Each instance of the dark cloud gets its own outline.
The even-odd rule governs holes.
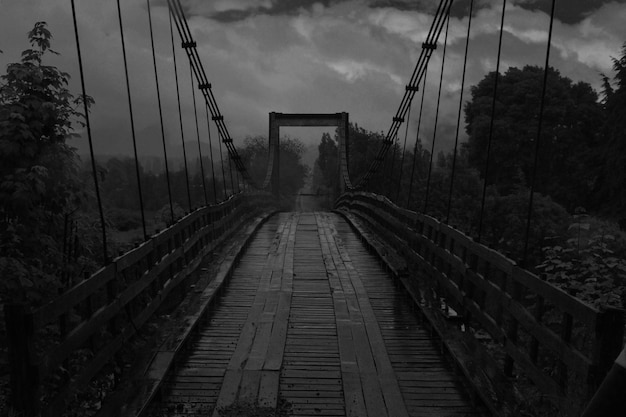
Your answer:
[[[429,13],[433,13],[436,11],[438,3],[431,0],[373,0],[370,4],[370,8],[392,8],[397,9],[403,11],[420,11]]]
[[[252,6],[246,9],[236,9],[236,8],[208,13],[199,13],[201,15],[223,23],[227,23],[234,22],[261,15],[277,16],[282,15],[294,16],[300,14],[303,10],[307,11],[312,9],[314,5],[319,4],[328,7],[346,0],[275,0],[269,5]],[[193,7],[188,7],[186,11],[192,15],[198,13]]]
[[[575,24],[580,22],[597,10],[608,3],[606,0],[569,0],[567,1],[557,1],[555,9],[555,18],[560,21],[566,24]],[[549,15],[551,10],[552,0],[507,0],[507,5],[514,4],[528,10],[535,11],[541,11]],[[477,2],[475,7],[479,9],[502,4],[502,0],[474,0]],[[626,0],[613,0],[613,3],[620,4],[625,4]],[[469,0],[463,0],[459,3],[469,3]]]

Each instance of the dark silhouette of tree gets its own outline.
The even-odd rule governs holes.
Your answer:
[[[605,143],[599,154],[602,165],[601,177],[598,183],[598,209],[618,218],[622,229],[626,231],[626,192],[626,53],[626,42],[622,50],[622,57],[613,59],[613,68],[616,73],[612,84],[608,77],[603,76],[603,106],[606,117],[604,125],[601,131],[605,139]]]
[[[86,197],[78,173],[77,158],[73,149],[66,144],[66,139],[73,135],[75,123],[82,124],[83,115],[76,109],[81,108],[81,98],[75,98],[67,88],[70,76],[53,66],[44,65],[43,59],[47,53],[58,54],[50,48],[51,35],[44,22],[37,22],[28,35],[31,48],[24,51],[20,62],[9,64],[5,75],[0,76],[0,274],[0,293],[14,301],[28,301],[38,303],[64,285],[60,278],[65,273],[69,263],[68,240],[68,217],[70,225],[74,224],[76,212]]]
[[[280,172],[280,191],[282,195],[296,195],[304,185],[305,180],[309,172],[309,167],[303,163],[302,158],[305,152],[305,147],[299,139],[284,136],[280,138],[280,164],[279,168]],[[238,150],[239,155],[246,166],[252,178],[264,180],[268,158],[268,143],[267,138],[260,136],[246,138],[244,142],[244,147]]]
[[[574,83],[569,78],[561,76],[557,70],[550,67],[549,71],[538,168],[537,191],[549,195],[569,210],[579,206],[589,207],[592,203],[592,194],[599,172],[598,148],[602,145],[598,127],[602,125],[602,110],[597,94],[589,84],[582,82]],[[497,94],[496,110],[493,126],[492,144],[487,182],[496,186],[500,194],[512,193],[518,185],[529,186],[533,163],[543,76],[543,69],[535,66],[526,66],[522,69],[511,67],[500,78]],[[463,144],[468,153],[468,162],[484,176],[495,72],[491,72],[476,85],[471,88],[471,99],[465,107],[466,130],[469,136],[468,141]]]

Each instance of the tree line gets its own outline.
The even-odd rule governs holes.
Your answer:
[[[600,95],[586,82],[575,82],[549,67],[541,138],[537,149],[538,114],[544,70],[536,66],[512,67],[500,75],[493,124],[491,118],[495,72],[488,73],[477,85],[470,87],[471,95],[464,107],[465,130],[469,138],[460,144],[455,155],[452,150],[431,155],[420,139],[406,150],[397,141],[388,151],[384,165],[369,183],[369,190],[386,196],[398,205],[443,220],[539,273],[592,303],[609,302],[626,306],[626,237],[623,231],[626,226],[626,49],[625,44],[620,58],[613,58],[614,78],[602,75],[603,87]],[[368,131],[352,123],[349,129],[349,171],[354,184],[366,172],[382,143],[384,133]],[[337,139],[325,134],[318,145],[319,155],[314,168],[314,185],[337,193],[339,189]],[[528,247],[526,251],[526,225],[531,185],[534,196]],[[487,147],[490,151],[487,165]]]

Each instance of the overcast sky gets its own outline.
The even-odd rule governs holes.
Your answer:
[[[182,0],[205,68],[232,137],[239,145],[245,136],[267,135],[268,112],[349,112],[350,120],[371,131],[388,131],[432,21],[436,0],[325,0]],[[88,93],[97,101],[91,116],[97,153],[130,153],[130,130],[116,4],[113,0],[76,0]],[[612,57],[618,57],[626,40],[626,1],[580,0],[558,0],[551,64],[575,81],[587,81],[599,90],[600,73],[611,74]],[[54,38],[52,47],[62,55],[47,60],[73,75],[72,88],[78,93],[78,71],[69,0],[0,0],[0,69],[19,59],[19,52],[27,47],[26,34],[38,20],[47,21]],[[121,0],[140,154],[161,155],[155,83],[150,46],[146,0]],[[508,0],[502,58],[503,70],[510,66],[543,65],[547,37],[549,0]],[[469,0],[455,0],[451,22],[436,148],[449,148],[454,139]],[[478,0],[472,27],[466,91],[488,72],[495,69],[501,0]],[[151,0],[156,36],[158,66],[169,142],[173,145],[180,141],[166,0]],[[427,146],[431,145],[436,97],[443,47],[439,48],[430,61],[421,136]],[[176,50],[185,123],[193,121],[189,66],[175,31]],[[295,129],[287,132],[310,143],[319,141],[320,133]],[[414,101],[409,132],[409,143],[415,139],[419,99]],[[186,123],[185,140],[196,140],[195,124]],[[204,104],[199,108],[203,140],[207,140]]]

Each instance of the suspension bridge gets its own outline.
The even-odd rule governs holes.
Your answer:
[[[59,295],[57,299],[33,311],[17,304],[5,307],[11,362],[12,405],[25,415],[62,416],[76,391],[90,383],[172,298],[191,303],[186,315],[167,335],[128,383],[103,400],[99,415],[150,416],[265,415],[340,416],[520,416],[530,395],[568,416],[579,415],[605,376],[623,345],[624,312],[614,309],[597,309],[552,285],[510,259],[446,223],[403,204],[407,196],[392,198],[370,192],[368,186],[380,171],[420,89],[430,59],[448,23],[452,0],[441,0],[398,109],[374,159],[364,176],[353,178],[349,174],[348,113],[269,113],[269,158],[265,178],[252,178],[233,143],[179,1],[170,0],[170,33],[178,32],[200,95],[229,161],[230,193],[225,185],[223,200],[209,205],[210,184],[204,183],[205,205],[175,220],[168,176],[168,188],[172,225],[149,236],[141,203],[144,243],[114,258],[109,251],[91,134],[93,179],[100,211],[104,265],[91,276]],[[315,196],[300,196],[299,211],[280,211],[280,126],[332,126],[338,130],[340,195],[331,211],[311,211],[306,200]],[[74,24],[83,81],[80,37],[74,13]],[[77,350],[91,352],[79,365],[73,362]],[[132,101],[127,68],[125,75],[132,124]],[[124,52],[123,16],[117,3]],[[536,138],[541,137],[542,101]],[[470,5],[467,32],[468,45],[472,13]],[[532,192],[527,222],[532,222]],[[546,72],[549,62],[550,36],[546,56]],[[139,184],[139,168],[135,144],[135,159]],[[220,201],[213,182],[214,201]],[[506,10],[504,0],[500,34]]]

